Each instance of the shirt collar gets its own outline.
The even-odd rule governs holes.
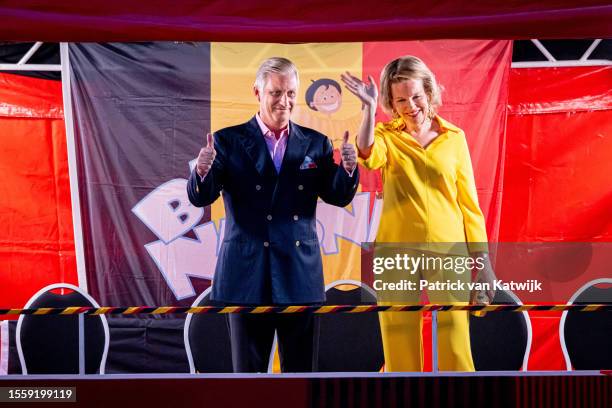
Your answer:
[[[437,121],[441,129],[442,133],[448,131],[456,132],[460,132],[461,130],[457,127],[449,122],[440,117],[440,116],[436,115],[435,118]]]
[[[274,132],[267,127],[261,118],[259,112],[255,115],[255,117],[260,129],[264,137],[270,137],[275,138],[274,133]],[[290,122],[286,128],[282,130],[280,135],[279,138],[285,135],[289,135],[290,126]]]
[[[440,127],[440,134],[444,133],[448,131],[459,132],[460,130],[456,126],[445,120],[438,115],[437,114],[434,118],[438,123]],[[402,118],[394,118],[390,123],[392,129],[399,131],[405,131],[406,125]]]

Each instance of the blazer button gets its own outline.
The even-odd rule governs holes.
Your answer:
[[[299,240],[295,242],[296,247],[299,247],[300,245],[300,241]]]
[[[272,219],[272,215],[267,215],[267,217],[266,217],[268,221],[271,221]]]
[[[299,218],[298,215],[294,215],[293,218],[294,221],[298,221]]]
[[[264,247],[267,247],[265,248],[269,247],[269,242],[266,241],[263,243]]]
[[[256,185],[255,188],[257,191],[260,191],[262,187],[260,186],[262,185]]]
[[[298,185],[298,190],[300,190],[300,191],[304,189],[303,185],[299,184],[301,185]]]

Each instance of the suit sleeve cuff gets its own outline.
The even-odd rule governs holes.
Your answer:
[[[199,188],[203,183],[204,178],[201,177],[195,169],[194,170],[196,182],[196,192],[199,193]]]
[[[349,177],[350,178],[352,178],[354,175],[357,168],[357,166],[356,166],[349,172],[348,170],[344,169]]]

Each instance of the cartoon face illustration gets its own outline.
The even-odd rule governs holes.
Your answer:
[[[340,109],[342,102],[341,88],[337,81],[327,78],[323,78],[315,81],[310,85],[306,92],[306,104],[313,110],[328,114],[332,114],[336,112]]]

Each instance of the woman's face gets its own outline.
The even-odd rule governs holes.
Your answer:
[[[426,121],[429,110],[429,104],[428,97],[423,87],[422,79],[408,79],[400,82],[391,84],[392,107],[403,120],[409,128],[420,127]]]

